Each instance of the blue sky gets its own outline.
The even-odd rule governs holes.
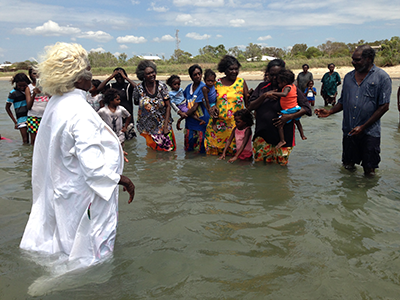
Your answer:
[[[33,2],[22,0],[0,0],[0,63],[7,61],[15,62],[38,57],[46,45],[50,45],[59,41],[81,43],[86,50],[108,51],[116,55],[125,52],[129,58],[135,55],[157,55],[169,58],[175,49],[175,31],[179,29],[180,48],[197,56],[199,49],[208,44],[213,46],[224,44],[227,49],[234,46],[244,47],[250,43],[258,43],[265,46],[286,48],[298,43],[306,43],[309,47],[320,45],[328,40],[348,43],[360,40],[373,41],[400,35],[400,0],[391,1],[385,0],[334,0],[330,1],[316,0],[305,1],[293,0],[252,1],[230,0],[166,0],[162,1],[122,0],[118,1],[100,0],[95,1],[87,0],[49,1],[41,0]]]

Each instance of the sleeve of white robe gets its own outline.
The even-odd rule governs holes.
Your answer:
[[[90,188],[99,196],[108,202],[120,179],[120,174],[115,172],[115,162],[116,160],[115,155],[121,155],[122,149],[117,149],[120,151],[111,151],[114,156],[113,158],[107,156],[107,147],[115,147],[115,141],[113,142],[101,141],[100,135],[102,130],[107,130],[114,134],[102,121],[100,117],[96,118],[91,118],[87,116],[77,115],[77,120],[71,120],[70,124],[71,124],[70,132],[73,136],[75,140],[75,148],[72,150],[78,159],[86,181]],[[114,166],[110,161],[114,160]],[[118,147],[120,148],[119,142]]]

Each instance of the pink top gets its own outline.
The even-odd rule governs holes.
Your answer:
[[[289,87],[291,88],[290,91],[286,97],[281,97],[280,99],[280,103],[282,110],[285,110],[293,108],[297,106],[297,87],[293,84],[289,85],[287,85],[283,88]]]
[[[236,149],[237,151],[240,149],[244,141],[245,133],[248,127],[247,127],[242,130],[239,130],[237,127],[235,131]],[[251,136],[250,136],[245,147],[242,152],[239,156],[238,158],[243,160],[246,159],[250,158],[252,155],[252,151]]]

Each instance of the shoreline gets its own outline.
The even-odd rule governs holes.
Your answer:
[[[264,72],[260,71],[241,71],[238,76],[246,80],[257,80],[262,81],[263,79]],[[396,66],[388,67],[381,67],[392,79],[400,79],[400,65]],[[321,80],[323,76],[329,70],[326,68],[311,68],[309,71],[313,74],[314,80]],[[354,69],[353,67],[336,67],[334,71],[338,72],[342,79],[343,79],[346,74]],[[178,74],[181,78],[181,80],[187,81],[191,80],[188,74]],[[105,80],[110,75],[100,75],[98,76],[94,75],[93,79]],[[157,79],[164,81],[171,75],[164,75],[157,74]],[[139,81],[136,76],[136,74],[127,74],[132,80]],[[0,81],[11,81],[11,76],[9,77],[0,77]],[[302,70],[300,69],[292,69],[293,73],[297,76]],[[224,73],[217,73],[217,78],[223,77]]]

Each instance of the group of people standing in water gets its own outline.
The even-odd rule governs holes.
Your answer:
[[[228,156],[232,156],[229,162],[240,159],[269,162],[275,162],[281,165],[286,165],[294,145],[294,128],[298,128],[302,140],[306,139],[299,119],[304,115],[311,115],[316,93],[312,74],[307,63],[302,66],[303,71],[296,78],[291,71],[285,69],[285,62],[280,59],[271,60],[266,67],[264,80],[253,90],[249,90],[245,80],[239,76],[240,63],[234,56],[226,55],[218,62],[217,70],[225,75],[219,79],[211,69],[205,70],[203,78],[203,69],[196,63],[187,70],[192,81],[184,90],[180,87],[181,81],[179,75],[172,75],[165,83],[156,79],[157,67],[153,61],[141,60],[136,69],[136,75],[141,82],[137,84],[130,79],[123,68],[116,68],[111,76],[102,82],[92,79],[92,86],[87,95],[87,100],[119,138],[123,147],[125,140],[136,136],[133,112],[134,105],[138,106],[136,124],[136,131],[145,138],[147,146],[158,151],[173,151],[177,149],[171,111],[175,111],[179,117],[176,128],[181,131],[181,123],[184,122],[184,150],[219,156],[221,160]],[[21,74],[17,74],[13,81],[16,85],[9,97],[6,110],[20,131],[24,142],[28,142],[25,131],[26,117],[21,117],[21,112],[25,114],[32,105],[22,105],[24,96],[28,90],[29,79]],[[335,65],[331,62],[328,66],[329,71],[322,78],[321,92],[325,105],[335,106],[338,86],[342,83],[339,74],[334,71]],[[48,99],[42,103],[40,116],[35,119],[38,124],[49,97],[40,94],[40,90],[34,86],[36,82],[36,72],[31,68],[29,74],[32,81],[29,95],[26,95],[26,103],[40,103],[33,98]],[[17,98],[14,103],[17,119],[13,117],[10,109],[13,97]],[[255,118],[255,128],[253,133],[252,127]],[[110,83],[113,78],[115,82]]]
[[[176,129],[181,130],[181,122],[185,122],[183,131],[184,137],[184,150],[219,156],[220,160],[230,155],[229,163],[238,159],[271,162],[286,165],[294,144],[292,120],[298,119],[305,114],[312,115],[309,103],[303,92],[297,90],[290,80],[284,81],[292,86],[291,104],[296,110],[281,110],[281,103],[286,103],[283,97],[276,91],[281,89],[280,79],[286,73],[284,60],[278,59],[270,62],[266,68],[267,80],[263,82],[253,91],[248,89],[246,81],[239,76],[240,63],[234,56],[226,55],[220,60],[217,70],[225,75],[217,80],[215,72],[209,69],[204,71],[200,65],[194,64],[187,70],[192,81],[185,89],[180,88],[181,81],[178,75],[172,75],[165,83],[156,79],[157,67],[154,62],[145,60],[139,63],[136,70],[137,78],[141,81],[138,85],[130,79],[122,68],[115,69],[114,73],[95,88],[93,86],[90,94],[94,95],[93,90],[102,91],[105,99],[112,89],[120,90],[120,95],[114,94],[118,101],[117,105],[110,99],[106,101],[106,108],[111,106],[114,112],[119,104],[125,108],[128,114],[118,115],[120,125],[117,134],[127,133],[128,123],[133,123],[133,103],[138,106],[136,124],[137,132],[145,138],[147,146],[158,151],[176,151],[176,144],[171,111],[175,111],[179,117]],[[254,134],[252,130],[254,112],[256,116]],[[117,82],[108,84],[114,78]],[[271,101],[265,101],[268,97]]]
[[[51,254],[62,252],[68,256],[68,261],[78,261],[80,267],[92,265],[107,257],[113,252],[117,225],[119,184],[129,193],[129,204],[134,199],[135,187],[131,180],[122,174],[124,163],[123,140],[133,136],[133,103],[138,106],[136,129],[152,149],[162,151],[174,151],[176,147],[171,106],[185,122],[185,150],[216,155],[223,159],[228,155],[232,156],[231,161],[253,157],[254,161],[275,162],[281,165],[286,165],[294,144],[295,121],[304,115],[312,115],[311,106],[302,89],[293,84],[294,74],[285,68],[285,62],[279,58],[268,62],[264,80],[253,91],[249,91],[245,80],[239,77],[240,62],[230,55],[221,58],[217,70],[225,75],[217,81],[215,74],[206,69],[203,83],[203,70],[198,64],[188,68],[192,82],[182,91],[178,75],[167,80],[172,90],[170,94],[166,83],[156,80],[157,68],[152,61],[143,61],[138,64],[136,74],[141,83],[137,84],[130,80],[124,70],[119,68],[103,83],[93,83],[87,52],[78,44],[58,43],[47,49],[44,60],[37,66],[44,94],[52,96],[44,113],[33,151],[32,176],[33,205],[20,247],[27,250]],[[375,51],[367,45],[357,47],[351,59],[355,69],[344,77],[341,97],[331,109],[322,108],[314,110],[318,117],[325,117],[343,111],[343,166],[351,171],[361,161],[366,175],[373,175],[380,161],[380,119],[389,108],[391,89],[391,79],[385,72],[374,65]],[[17,120],[12,116],[16,128],[23,128],[24,100],[30,102],[30,92],[26,81],[14,77],[15,88],[7,103],[8,112],[12,102],[16,108]],[[111,111],[103,113],[110,118],[104,122],[94,107],[100,111],[104,108]],[[95,104],[102,97],[96,97],[99,89],[103,89],[103,104]],[[256,120],[253,134],[252,129],[254,115]],[[89,89],[92,98],[87,98]],[[114,78],[117,82],[108,84]]]

